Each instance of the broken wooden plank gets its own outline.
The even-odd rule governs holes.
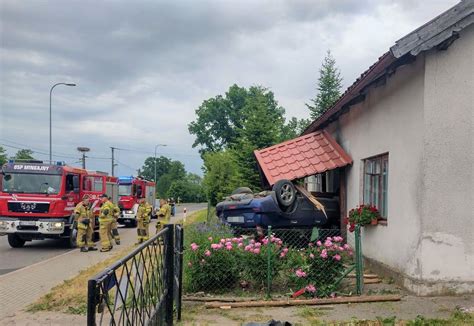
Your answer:
[[[303,187],[298,185],[295,185],[295,188],[304,196],[319,210],[323,211],[323,212],[327,218],[327,215],[325,211],[324,205],[323,205],[307,190]]]
[[[380,277],[376,274],[364,274],[363,277],[367,279],[371,279],[378,278]],[[347,277],[351,278],[355,278],[356,276],[356,274],[352,273],[350,275],[349,273]]]
[[[310,305],[323,305],[355,303],[383,302],[392,301],[401,301],[401,295],[375,295],[373,296],[340,297],[331,298],[300,300],[272,301],[260,301],[240,302],[224,303],[224,304],[217,302],[210,302],[205,304],[206,309],[219,308],[224,305],[234,308],[243,307],[280,307],[287,306]]]
[[[253,301],[257,301],[261,299],[259,298],[252,297],[244,298],[235,298],[215,297],[199,297],[187,296],[183,296],[182,300],[185,301],[206,302],[240,302]]]

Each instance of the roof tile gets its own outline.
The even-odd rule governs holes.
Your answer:
[[[345,166],[352,163],[350,156],[345,152],[328,132],[323,130],[303,135],[299,137],[270,147],[265,149],[257,150],[254,152],[258,162],[269,183],[272,185],[281,179],[285,179],[292,180],[324,172],[333,169]]]

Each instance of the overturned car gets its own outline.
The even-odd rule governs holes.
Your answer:
[[[255,228],[258,226],[265,228],[272,225],[272,228],[311,228],[315,227],[326,228],[339,228],[339,201],[337,195],[331,193],[318,196],[317,201],[320,205],[315,204],[302,189],[298,190],[291,181],[283,179],[276,182],[273,186],[271,191],[267,191],[255,194],[248,188],[244,187],[238,188],[228,197],[223,201],[217,204],[216,209],[216,213],[220,220],[235,227],[242,228]]]

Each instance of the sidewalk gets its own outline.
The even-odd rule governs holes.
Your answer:
[[[78,249],[73,250],[60,255],[1,276],[0,277],[0,322],[7,317],[13,317],[16,312],[24,308],[44,295],[53,287],[60,284],[65,280],[72,278],[82,270],[114,255],[121,249],[129,246],[136,242],[136,229],[119,228],[122,244],[114,247],[112,251],[106,253],[102,253],[98,251],[85,253],[81,253]],[[176,216],[173,220],[174,223],[182,218],[182,213]],[[154,220],[149,230],[154,230]]]

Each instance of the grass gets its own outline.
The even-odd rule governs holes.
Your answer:
[[[63,312],[73,314],[85,315],[87,311],[87,284],[89,279],[131,251],[133,246],[126,248],[109,258],[80,272],[78,275],[71,279],[65,281],[61,284],[51,289],[52,290],[32,304],[28,306],[26,310],[30,312],[45,311],[52,311]]]
[[[183,225],[186,226],[196,223],[200,223],[208,221],[207,220],[207,212],[208,212],[207,208],[194,212],[187,217],[185,223],[184,221]],[[215,214],[215,208],[211,208],[210,216],[214,216]]]

